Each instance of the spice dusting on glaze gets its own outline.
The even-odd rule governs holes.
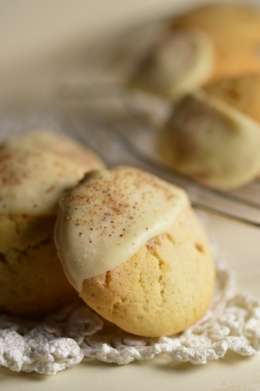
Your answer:
[[[104,166],[99,159],[90,151],[63,136],[44,131],[33,131],[16,135],[6,140],[0,147],[0,213],[38,215],[47,214],[52,215],[56,214],[57,208],[57,201],[62,191],[67,188],[75,184],[75,182],[83,177],[84,173],[94,168],[100,168]]]
[[[180,189],[142,171],[129,167],[120,167],[110,170],[94,171],[86,175],[76,188],[67,191],[61,199],[55,238],[60,256],[64,263],[64,268],[67,276],[76,289],[80,291],[84,280],[97,276],[113,269],[130,258],[134,254],[146,243],[159,234],[164,232],[171,225],[178,214],[188,203],[186,193]]]

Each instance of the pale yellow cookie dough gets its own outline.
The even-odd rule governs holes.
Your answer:
[[[152,175],[131,167],[118,167],[111,170],[92,171],[73,189],[66,192],[61,198],[55,233],[55,240],[60,258],[69,281],[78,291],[87,304],[106,319],[131,333],[143,336],[152,337],[175,334],[185,329],[204,315],[211,301],[215,278],[214,263],[206,237],[190,206],[186,193],[182,190]]]
[[[67,281],[58,258],[53,238],[54,226],[56,218],[58,199],[63,190],[75,184],[90,169],[103,167],[102,161],[90,151],[63,136],[44,131],[33,131],[20,134],[9,138],[0,146],[0,311],[22,316],[42,316],[64,304],[78,295]]]

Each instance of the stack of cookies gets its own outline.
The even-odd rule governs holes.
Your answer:
[[[215,278],[214,262],[206,236],[191,208],[187,195],[183,190],[139,169],[124,166],[106,169],[103,163],[93,152],[62,136],[43,131],[33,131],[13,136],[0,146],[0,312],[31,318],[42,317],[74,299],[78,295],[94,310],[106,319],[132,334],[150,337],[156,337],[178,333],[194,323],[206,313],[212,297]]]
[[[50,132],[40,131],[33,131],[8,138],[0,147],[0,307],[1,311],[21,316],[42,316],[49,312],[54,310],[76,297],[76,293],[67,280],[62,270],[54,242],[54,229],[58,208],[59,196],[63,190],[76,184],[88,170],[102,168],[103,164],[94,153],[67,139]]]

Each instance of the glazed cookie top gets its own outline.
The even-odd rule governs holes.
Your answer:
[[[0,147],[0,213],[38,215],[47,214],[51,215],[57,213],[58,198],[63,190],[73,185],[84,176],[86,172],[92,169],[103,167],[103,164],[95,154],[63,136],[45,131],[33,131],[16,135],[6,140]]]
[[[60,208],[56,227],[55,240],[67,277],[75,288],[80,291],[84,280],[97,276],[113,269],[130,258],[134,254],[147,242],[159,234],[164,232],[173,222],[181,209],[188,204],[188,199],[184,191],[152,175],[131,167],[118,167],[111,170],[92,171],[73,189],[66,192],[60,200]]]
[[[149,86],[156,93],[160,93],[169,98],[176,98],[199,87],[200,85],[205,83],[213,72],[214,66],[214,49],[210,40],[204,32],[198,29],[191,29],[189,30],[180,30],[174,34],[169,34],[153,47],[147,55],[143,59],[139,65],[130,81],[130,85],[145,89]]]

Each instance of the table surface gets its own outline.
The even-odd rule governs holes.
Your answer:
[[[0,110],[16,110],[24,107],[45,106],[50,107],[53,103],[53,80],[71,47],[90,41],[107,31],[124,28],[124,27],[151,17],[166,15],[174,11],[197,3],[196,1],[152,0],[141,0],[137,2],[131,2],[124,0],[76,0],[72,2],[68,0],[25,0],[21,2],[17,0],[1,1],[0,2],[0,36],[5,38],[0,40],[1,59],[0,64]],[[0,369],[0,390],[17,391],[33,391],[63,389],[64,391],[74,389],[79,391],[140,390],[146,389],[157,391],[160,387],[164,390],[201,391],[205,390],[242,391],[260,390],[260,357],[242,358],[229,353],[224,359],[201,366],[173,363],[170,359],[162,357],[146,362],[138,362],[123,366],[100,363],[96,361],[86,362],[51,377],[34,374],[17,374],[5,369]],[[260,231],[219,217],[210,216],[207,229],[209,235],[216,237],[221,253],[237,274],[237,287],[260,298],[260,284],[259,253]]]

